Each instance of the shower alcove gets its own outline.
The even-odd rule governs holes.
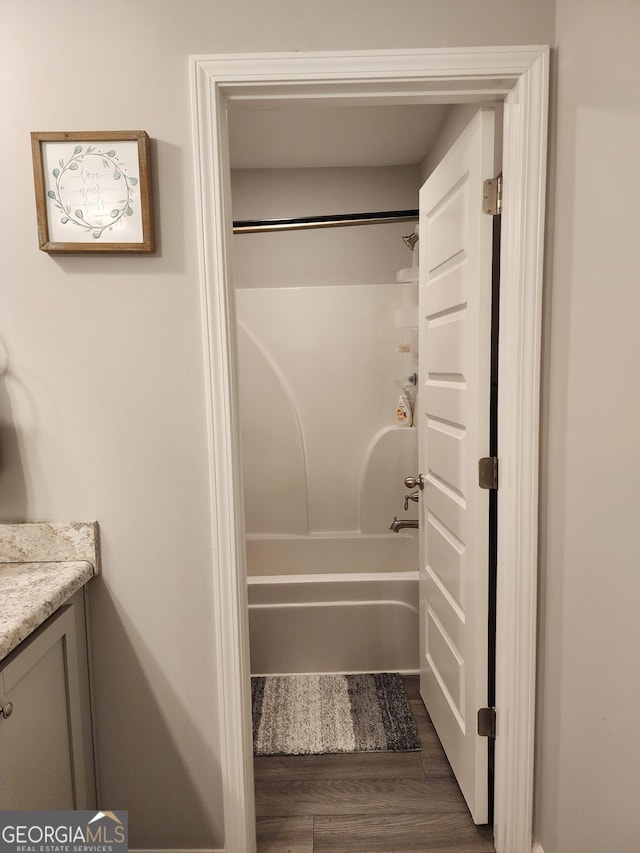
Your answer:
[[[415,503],[404,509],[404,478],[417,472],[417,429],[395,423],[400,386],[417,370],[417,265],[402,237],[415,228],[415,221],[298,232],[237,234],[234,238],[234,266],[251,653],[252,674],[418,670],[418,530],[389,531],[394,518],[418,517]],[[354,210],[394,210],[416,208],[421,172],[416,164],[407,166],[232,170],[233,220],[286,217]]]

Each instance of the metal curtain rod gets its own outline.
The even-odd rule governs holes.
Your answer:
[[[375,224],[399,222],[418,219],[418,210],[406,210],[384,211],[365,213],[326,215],[292,218],[257,220],[239,220],[233,222],[233,233],[252,233],[266,231],[279,231]]]

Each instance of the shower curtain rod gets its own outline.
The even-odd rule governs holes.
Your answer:
[[[326,215],[292,218],[257,220],[239,220],[233,222],[233,233],[253,233],[265,231],[277,231],[375,224],[393,223],[414,220],[418,220],[418,210],[411,209],[409,210],[381,211],[368,213]]]

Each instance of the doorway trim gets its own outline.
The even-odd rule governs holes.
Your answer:
[[[234,295],[231,280],[232,226],[227,108],[229,101],[302,103],[320,99],[328,104],[504,103],[503,198],[501,265],[498,424],[500,439],[500,487],[498,491],[498,585],[496,607],[496,696],[497,734],[495,747],[494,840],[497,853],[531,853],[535,697],[540,359],[549,68],[548,46],[518,46],[512,47],[303,53],[230,54],[190,57],[194,152],[209,454],[209,476],[212,512],[212,618],[215,631],[220,730],[220,756],[224,801],[225,853],[254,853],[255,831],[246,571],[236,376]]]

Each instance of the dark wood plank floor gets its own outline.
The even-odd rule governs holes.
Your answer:
[[[419,694],[417,676],[407,676],[405,683],[421,739],[422,752],[278,757],[260,757],[255,759],[258,853],[494,853],[490,829],[474,825]]]

